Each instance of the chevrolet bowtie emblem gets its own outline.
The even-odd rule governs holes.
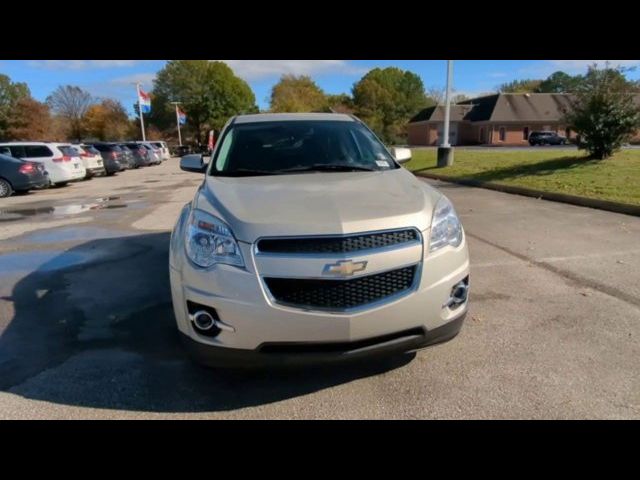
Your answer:
[[[327,275],[350,276],[357,272],[364,271],[367,265],[367,261],[354,262],[351,260],[341,260],[334,264],[328,264],[324,266],[323,274]]]

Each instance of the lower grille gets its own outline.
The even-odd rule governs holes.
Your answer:
[[[297,307],[328,310],[345,310],[363,306],[407,292],[413,287],[417,266],[412,266],[349,280],[334,280],[264,278],[266,285],[277,302]]]

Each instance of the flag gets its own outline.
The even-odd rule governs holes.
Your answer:
[[[151,110],[151,99],[150,95],[146,93],[139,87],[138,88],[138,99],[140,111],[143,113],[149,113]]]
[[[187,120],[186,113],[178,109],[178,116],[180,125],[182,125],[186,124],[186,118]]]

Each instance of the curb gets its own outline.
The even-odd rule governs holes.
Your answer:
[[[635,205],[583,197],[553,192],[548,192],[522,187],[485,182],[468,178],[457,178],[444,175],[434,174],[417,171],[413,175],[468,186],[487,189],[505,193],[513,194],[569,204],[580,206],[640,217],[640,205]]]

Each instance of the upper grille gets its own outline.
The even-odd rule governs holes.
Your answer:
[[[316,253],[320,254],[331,253],[348,253],[374,249],[412,242],[419,241],[418,232],[412,228],[394,231],[340,236],[334,236],[307,238],[293,238],[263,239],[258,242],[258,251],[265,253],[298,253],[307,254]]]
[[[396,295],[409,291],[413,285],[417,266],[412,266],[349,280],[334,280],[264,278],[265,282],[272,295],[278,302],[298,307],[329,310],[346,310],[366,305]]]

